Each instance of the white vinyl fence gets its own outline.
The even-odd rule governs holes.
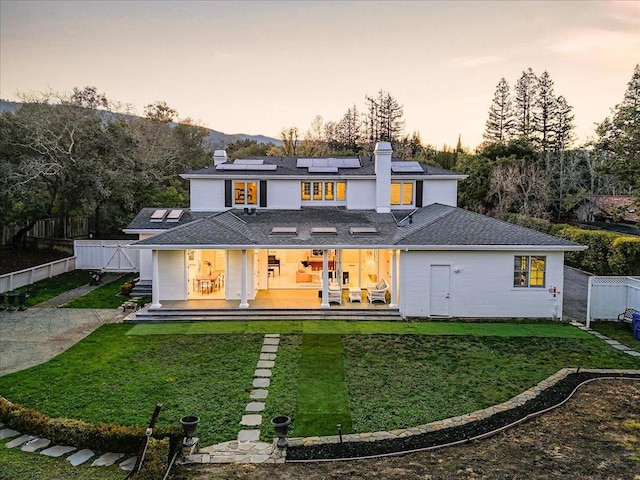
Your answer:
[[[77,259],[76,269],[93,269],[111,272],[128,272],[139,271],[139,250],[126,248],[131,242],[127,240],[74,240],[74,253]]]
[[[7,274],[0,275],[0,293],[7,292],[36,282],[44,279],[53,277],[76,269],[76,257],[69,257],[63,259]]]
[[[593,276],[589,278],[588,288],[587,313],[586,325],[589,326],[591,321],[595,319],[610,320],[617,320],[618,316],[625,311],[626,308],[632,308],[640,311],[640,277],[604,276]]]

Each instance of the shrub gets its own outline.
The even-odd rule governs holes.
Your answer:
[[[630,267],[624,263],[627,261],[619,257],[626,254],[626,247],[621,246],[624,242],[620,243],[620,248],[621,252],[618,256],[614,255],[614,245],[616,240],[623,237],[616,233],[597,230],[587,230],[569,226],[554,232],[558,236],[588,246],[587,250],[579,252],[567,252],[566,257],[567,263],[590,272],[598,275],[629,274]]]
[[[552,227],[551,221],[545,219],[534,217],[527,216],[519,214],[508,213],[505,217],[505,220],[511,223],[521,226],[539,231],[545,233],[549,233]]]
[[[54,443],[73,445],[79,448],[88,448],[100,451],[111,451],[129,453],[136,453],[145,434],[145,429],[141,427],[131,427],[105,423],[95,424],[90,424],[80,420],[61,418],[51,418],[39,412],[20,406],[0,397],[0,420],[10,427],[22,432],[51,439]],[[153,435],[157,438],[170,437],[175,443],[182,437],[180,430],[176,425],[176,429],[154,429]]]
[[[615,239],[612,246],[611,254],[609,258],[609,264],[613,273],[619,275],[640,275],[640,237],[635,237],[622,236]]]
[[[130,477],[133,480],[157,480],[162,478],[168,466],[170,451],[170,443],[168,438],[157,440],[152,438],[149,442],[142,466],[141,470]]]
[[[133,282],[128,282],[121,285],[120,290],[121,295],[128,297],[129,297],[134,286]]]

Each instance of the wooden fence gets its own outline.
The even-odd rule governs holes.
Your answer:
[[[90,226],[90,217],[73,217],[65,219],[58,218],[40,219],[26,234],[27,238],[66,239],[85,238],[89,236]],[[14,224],[3,227],[0,232],[0,245],[7,245],[12,243],[13,236],[25,225]]]

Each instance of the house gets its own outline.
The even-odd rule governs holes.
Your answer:
[[[637,224],[640,220],[633,197],[628,195],[593,195],[583,200],[574,207],[574,211],[578,219],[582,223],[605,222],[619,223]]]
[[[329,309],[338,303],[355,308],[372,301],[380,308],[395,310],[405,317],[561,317],[564,252],[585,249],[574,243],[457,208],[457,186],[466,176],[437,167],[392,158],[391,144],[379,142],[371,158],[287,158],[271,157],[228,161],[224,151],[215,151],[213,166],[181,175],[190,182],[190,209],[143,209],[124,231],[140,236],[130,247],[140,249],[141,279],[152,283],[151,311],[166,308],[177,302],[197,310],[200,300],[232,302],[233,308],[250,309],[257,295],[286,291],[294,295],[311,289],[309,309]]]

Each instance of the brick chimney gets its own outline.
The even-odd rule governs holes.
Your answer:
[[[375,147],[374,153],[375,161],[376,187],[376,211],[379,213],[390,213],[390,195],[391,173],[391,168],[392,148],[390,142],[378,142]]]

